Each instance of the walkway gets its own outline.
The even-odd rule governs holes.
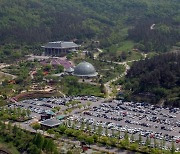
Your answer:
[[[128,61],[122,62],[108,61],[105,62],[112,63],[122,65],[126,66],[125,67],[125,71],[119,76],[111,80],[104,84],[105,87],[107,92],[107,98],[113,98],[112,93],[113,93],[113,89],[111,88],[111,84],[116,81],[123,77],[127,74],[127,72],[130,68],[131,67],[127,64],[129,63],[137,61],[146,59],[147,55],[147,54],[142,53],[142,56],[145,58],[141,59]]]

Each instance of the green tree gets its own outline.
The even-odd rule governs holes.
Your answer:
[[[86,128],[89,132],[90,130],[90,126],[88,122],[86,124]]]
[[[71,121],[72,120],[68,119],[68,126],[72,127],[71,126]]]
[[[27,116],[30,117],[31,112],[28,108],[26,111],[27,112]]]
[[[41,152],[39,148],[35,145],[34,144],[30,144],[29,149],[28,150],[30,154],[40,154]]]
[[[134,136],[132,132],[131,139],[130,137],[131,141],[134,141]]]
[[[124,139],[127,141],[129,141],[129,136],[127,130],[124,135]]]
[[[64,71],[64,67],[62,65],[58,65],[56,69],[56,72],[54,73],[62,73]]]
[[[154,140],[154,147],[157,148],[158,147],[158,143],[155,137]]]
[[[134,143],[130,144],[129,148],[130,146],[130,150],[135,151],[138,149],[139,145],[137,143]]]
[[[48,139],[47,141],[46,148],[45,146],[46,151],[51,152],[49,153],[54,153],[52,152],[56,150],[55,145],[52,139]]]
[[[23,118],[24,119],[26,115],[26,110],[24,108],[21,113],[21,115]]]
[[[11,134],[12,128],[11,122],[8,122],[8,129]]]
[[[167,145],[166,144],[166,141],[164,137],[163,136],[162,145],[163,146]]]
[[[85,128],[85,124],[86,123],[82,122],[80,128],[81,126],[81,130],[83,130]]]
[[[114,128],[111,129],[112,133],[113,138],[115,136],[115,132]]]
[[[173,140],[171,147],[171,153],[174,154],[175,152],[175,145]]]
[[[36,130],[36,131],[41,128],[41,125],[38,123],[36,123],[32,125],[32,128]]]
[[[139,138],[138,141],[141,145],[142,139],[141,134],[139,134]]]
[[[121,132],[119,129],[117,133],[118,138],[120,138]]]
[[[103,130],[102,126],[98,126],[98,131],[97,129],[98,132],[99,137],[101,135]]]
[[[51,72],[50,71],[52,70],[52,66],[49,64],[43,67],[43,71]]]
[[[150,141],[149,137],[147,136],[146,140],[145,145],[148,146],[151,144]]]
[[[40,149],[44,148],[43,147],[44,141],[44,137],[39,133],[37,134],[36,134],[33,140],[33,143]]]
[[[15,125],[14,124],[13,128],[12,132],[13,130],[13,134],[17,134],[18,130],[17,126]]]
[[[87,137],[85,141],[89,144],[93,144],[94,142],[94,138],[92,136],[88,136],[90,137]]]
[[[59,132],[63,134],[67,128],[65,125],[60,125],[58,128],[58,130],[61,131]]]
[[[108,128],[106,126],[105,131],[105,135],[108,136]]]

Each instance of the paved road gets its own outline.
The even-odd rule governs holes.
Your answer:
[[[13,79],[17,78],[17,76],[7,73],[0,71],[0,74],[7,76],[9,76]]]
[[[0,73],[7,76],[11,76],[13,80],[14,79],[18,76],[16,76],[11,74],[1,71],[0,72]],[[11,66],[7,64],[0,64],[0,70],[1,70],[6,67],[7,67]]]
[[[105,153],[109,153],[110,151],[110,153],[119,154],[126,154],[130,152],[126,150],[121,150],[117,148],[113,148],[107,149],[107,147],[102,146],[100,147],[95,144],[94,145],[90,145],[90,148],[94,150],[105,152]],[[12,124],[12,126],[17,125],[17,127],[21,128],[33,133],[39,133],[43,135],[44,136],[54,138],[54,135],[53,134],[49,134],[45,131],[35,130],[31,127],[30,128],[29,124],[21,123],[15,122],[17,123]],[[80,141],[76,140],[74,140],[66,138],[60,138],[55,142],[58,143],[58,141],[64,142],[76,145],[80,145]],[[29,121],[32,122],[33,122],[33,120]]]

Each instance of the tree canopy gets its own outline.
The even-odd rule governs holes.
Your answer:
[[[156,1],[142,0],[97,0],[99,1],[91,0],[75,0],[77,1],[69,0],[45,0],[41,1],[37,0],[30,0],[26,1],[20,0],[0,0],[0,32],[1,44],[8,43],[37,43],[42,42],[44,43],[50,40],[65,40],[78,39],[79,41],[83,41],[87,39],[99,39],[102,47],[108,47],[114,44],[118,44],[121,40],[127,39],[128,34],[127,30],[133,28],[129,35],[129,39],[131,39],[139,42],[151,49],[150,46],[155,50],[164,50],[173,44],[177,42],[178,37],[174,37],[170,43],[166,44],[169,41],[168,36],[177,36],[175,33],[179,33],[178,26],[180,17],[178,12],[179,6],[178,0],[160,0]],[[153,32],[151,35],[147,29],[154,23],[158,25],[158,27],[154,32],[158,32],[157,43],[160,43],[160,47],[157,47],[156,43],[152,41],[155,37]],[[139,34],[139,29],[142,27],[141,32],[145,32],[145,34]],[[146,40],[148,35],[150,34],[150,40]],[[163,38],[163,44],[159,41]],[[142,21],[146,21],[143,25]],[[173,33],[170,35],[169,32]]]
[[[125,89],[131,90],[130,91],[134,94],[139,94],[149,96],[151,97],[151,101],[156,102],[157,102],[162,99],[164,99],[166,103],[170,102],[174,103],[168,105],[174,105],[179,106],[180,98],[180,92],[179,94],[180,88],[180,54],[178,53],[167,53],[169,54],[164,54],[154,57],[150,59],[143,60],[134,63],[129,71],[128,70],[127,77],[125,83]]]

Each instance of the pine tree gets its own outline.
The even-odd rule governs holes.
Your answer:
[[[175,145],[173,140],[171,147],[171,153],[174,154],[175,152]]]
[[[36,135],[33,140],[33,143],[40,149],[44,148],[43,147],[44,141],[44,137],[40,134],[39,133],[37,134]]]
[[[131,141],[134,141],[134,137],[133,132],[131,136]]]
[[[142,138],[140,133],[139,136],[138,142],[141,144]]]
[[[146,139],[145,145],[148,146],[150,145],[150,141],[148,135]]]
[[[129,136],[127,130],[124,135],[124,137],[125,141],[129,142]]]
[[[105,131],[105,135],[108,136],[108,128],[106,126]]]

